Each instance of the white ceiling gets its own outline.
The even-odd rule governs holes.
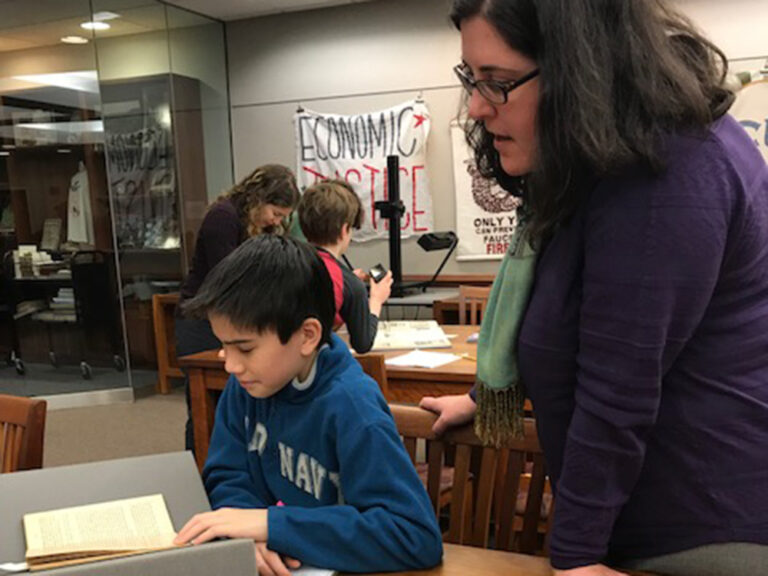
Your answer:
[[[63,46],[60,39],[65,36],[81,36],[91,41],[97,38],[104,38],[145,33],[157,30],[163,30],[167,25],[165,12],[162,5],[146,1],[131,2],[136,6],[127,6],[121,9],[118,18],[109,21],[111,28],[106,31],[88,31],[81,28],[80,24],[91,19],[87,11],[83,13],[80,6],[62,3],[58,10],[42,15],[35,11],[34,3],[23,0],[12,0],[0,21],[0,52],[30,49],[45,46]],[[183,13],[174,15],[173,27],[199,24],[202,18]],[[180,20],[181,18],[192,19],[189,23]],[[1,8],[4,0],[0,0]]]
[[[229,21],[284,12],[297,11],[370,1],[371,0],[166,0],[166,4],[171,4],[197,12],[201,14],[222,20]]]

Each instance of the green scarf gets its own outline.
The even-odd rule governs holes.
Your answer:
[[[493,284],[482,322],[478,342],[477,365],[477,411],[475,419],[475,432],[484,444],[500,447],[511,439],[522,437],[524,433],[523,418],[524,392],[519,376],[517,357],[517,339],[533,284],[536,260],[536,254],[528,240],[526,219],[522,207],[518,211],[519,222]]]

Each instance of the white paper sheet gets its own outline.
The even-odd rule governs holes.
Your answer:
[[[303,566],[303,567],[290,571],[293,576],[333,576],[337,574],[337,572],[333,570],[327,569],[323,569],[310,566]]]
[[[9,562],[0,564],[0,571],[2,572],[9,573],[24,572],[28,571],[28,567],[26,562]]]
[[[413,351],[396,357],[388,358],[385,364],[393,366],[411,366],[425,368],[436,368],[455,361],[461,359],[461,356],[449,353],[441,353],[418,350]]]

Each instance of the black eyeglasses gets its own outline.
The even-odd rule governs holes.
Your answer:
[[[535,69],[519,79],[515,81],[506,82],[494,80],[475,80],[472,76],[468,68],[465,64],[458,64],[453,69],[465,90],[470,94],[475,89],[487,100],[492,103],[501,105],[507,103],[509,93],[539,75],[540,69]]]

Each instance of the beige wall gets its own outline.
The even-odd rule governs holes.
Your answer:
[[[683,12],[712,40],[724,51],[729,59],[746,59],[758,57],[768,57],[768,2],[764,0],[674,0],[674,4]]]

